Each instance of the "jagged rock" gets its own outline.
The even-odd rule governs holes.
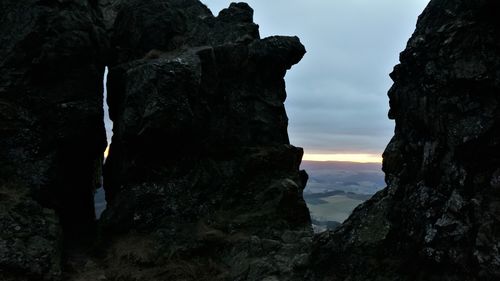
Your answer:
[[[99,175],[105,141],[102,117],[102,78],[104,67],[102,56],[107,44],[104,30],[99,27],[94,8],[86,1],[5,0],[0,3],[0,123],[0,280],[58,280],[61,275],[61,225],[66,232],[85,230],[94,223],[93,204],[93,194]]]
[[[110,278],[130,278],[137,280],[289,280],[294,270],[305,266],[312,235],[308,210],[302,197],[305,181],[299,172],[302,150],[288,144],[287,119],[283,103],[286,97],[283,77],[288,69],[303,57],[305,50],[296,37],[271,37],[260,40],[257,27],[252,20],[253,10],[244,3],[233,4],[215,17],[199,1],[152,1],[145,5],[139,1],[123,2],[111,32],[116,53],[108,79],[110,112],[114,125],[113,141],[105,168],[105,185],[108,207],[102,218],[103,231],[110,237],[107,270]]]
[[[130,1],[110,0],[94,1],[11,0],[0,3],[1,17],[0,37],[5,44],[0,48],[0,202],[0,280],[10,280],[287,280],[296,268],[305,268],[312,235],[309,215],[302,196],[307,176],[299,172],[302,150],[288,144],[287,119],[283,104],[286,97],[283,77],[288,69],[303,57],[305,50],[296,37],[272,37],[260,40],[257,25],[253,23],[253,10],[245,3],[234,3],[216,17],[199,1]],[[95,239],[92,233],[94,221],[92,196],[99,179],[105,141],[103,123],[101,82],[105,64],[110,65],[109,96],[111,115],[115,123],[113,144],[106,168],[106,194],[110,208],[104,213],[99,240],[101,255],[91,256],[85,247],[72,247],[82,241]],[[108,42],[112,43],[113,51],[109,52]]]
[[[500,158],[498,146],[499,112],[499,5],[491,0],[468,1],[434,0],[429,4],[391,77],[396,82],[389,93],[391,105],[390,117],[396,120],[396,132],[383,156],[388,187],[358,208],[340,228],[316,236],[311,258],[311,221],[301,194],[308,176],[298,170],[303,150],[288,144],[287,119],[283,104],[286,96],[283,78],[287,70],[301,59],[305,51],[296,37],[260,38],[249,5],[237,2],[214,17],[204,5],[195,0],[111,0],[93,1],[11,0],[1,2],[0,53],[0,280],[401,280],[495,280],[500,278],[499,230]],[[101,82],[105,58],[110,67],[109,98],[115,134],[105,173],[108,208],[102,216],[99,255],[90,258],[84,253],[67,253],[67,248],[77,230],[93,229],[92,191],[97,184],[105,141],[102,119]],[[81,232],[82,240],[90,238],[90,233]],[[107,54],[109,38],[113,51]],[[68,265],[62,273],[62,258]]]
[[[388,186],[372,199],[356,209],[353,214],[337,231],[320,234],[315,238],[310,275],[311,280],[500,280],[500,227],[500,195],[497,184],[500,164],[499,144],[500,114],[499,102],[500,82],[500,5],[494,1],[432,0],[420,17],[416,29],[392,74],[394,84],[389,93],[391,107],[389,116],[396,121],[395,134],[384,153],[384,169]]]
[[[223,10],[217,18],[213,16],[209,9],[198,0],[151,0],[146,3],[140,0],[105,0],[100,3],[107,24],[114,23],[109,29],[109,35],[115,48],[115,56],[111,59],[110,64],[122,63],[146,57],[152,51],[166,52],[181,49],[185,47],[206,45],[213,46],[229,43],[249,42],[259,37],[258,26],[253,23],[253,10],[245,3],[234,3],[227,9]]]

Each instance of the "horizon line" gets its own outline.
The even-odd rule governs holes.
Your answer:
[[[305,161],[328,162],[343,162],[364,163],[382,163],[382,157],[380,154],[356,153],[304,153],[302,160]]]

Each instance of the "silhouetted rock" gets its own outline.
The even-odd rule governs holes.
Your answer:
[[[247,43],[259,38],[258,26],[253,23],[253,10],[245,3],[232,3],[230,7],[222,11],[218,17],[214,17],[209,9],[198,0],[151,0],[146,3],[141,0],[101,0],[100,4],[103,15],[108,26],[109,34],[115,48],[115,55],[110,64],[127,62],[149,56],[156,51],[164,52],[182,49],[191,46],[215,46],[227,43]]]
[[[0,202],[0,279],[5,280],[161,280],[259,280],[265,278],[286,280],[296,268],[304,266],[312,235],[308,210],[302,197],[306,176],[298,171],[303,151],[288,144],[287,119],[283,103],[286,97],[283,77],[288,69],[303,57],[305,50],[296,37],[272,37],[260,40],[257,25],[253,23],[253,10],[245,3],[234,3],[215,18],[206,6],[195,0],[138,0],[64,1],[10,0],[1,2],[0,55]],[[106,195],[109,205],[103,216],[100,236],[94,237],[93,191],[99,184],[103,150],[105,146],[102,105],[102,78],[105,64],[110,65],[109,94],[111,116],[115,123],[113,143],[106,167]],[[85,241],[99,241],[101,255],[91,256]]]
[[[336,231],[323,233],[315,238],[310,276],[314,280],[500,280],[499,226],[500,218],[498,180],[500,164],[500,118],[500,70],[500,5],[493,1],[433,0],[419,18],[416,30],[400,58],[401,62],[391,75],[395,83],[389,92],[391,109],[389,116],[396,121],[395,133],[384,154],[384,168],[388,187],[354,211],[353,215]]]
[[[303,151],[289,144],[284,103],[286,97],[284,77],[287,70],[300,61],[306,51],[297,38],[279,36],[260,39],[251,8],[245,3],[234,3],[214,17],[206,6],[195,0],[102,0],[98,1],[8,0],[0,2],[0,225],[0,279],[9,281],[70,280],[431,280],[500,280],[499,250],[500,154],[499,144],[500,36],[499,4],[491,0],[432,0],[418,21],[417,28],[392,75],[395,84],[389,92],[391,108],[389,116],[397,121],[395,133],[383,156],[388,187],[357,208],[348,220],[336,229],[315,236],[311,254],[312,233],[310,217],[302,195],[308,175],[299,169]],[[99,181],[105,140],[103,122],[101,82],[105,63],[109,65],[109,103],[114,126],[113,142],[104,175],[108,208],[103,214],[98,235],[94,236],[93,192]],[[87,241],[98,242],[95,256],[88,252]]]
[[[104,178],[108,207],[102,217],[103,229],[111,245],[107,252],[108,278],[122,277],[137,280],[276,280],[289,280],[295,268],[304,267],[312,235],[308,210],[301,194],[305,184],[298,172],[303,150],[290,146],[287,133],[287,118],[283,104],[286,98],[284,76],[287,70],[301,59],[305,52],[297,37],[271,37],[259,40],[258,27],[252,22],[253,10],[245,3],[232,4],[216,17],[199,1],[139,1],[127,1],[120,4],[114,25],[110,30],[115,51],[108,79],[108,98],[114,131],[109,157],[106,162]]]
[[[61,272],[61,224],[67,235],[79,233],[94,225],[93,202],[93,191],[99,178],[105,141],[102,117],[102,77],[104,68],[102,51],[107,47],[105,33],[100,28],[92,6],[86,1],[60,1],[2,0],[0,6],[0,117],[0,280],[59,280]]]

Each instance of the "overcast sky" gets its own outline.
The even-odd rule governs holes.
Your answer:
[[[289,121],[290,143],[304,148],[306,153],[358,153],[381,154],[393,133],[395,123],[387,118],[388,104],[387,92],[392,83],[388,75],[398,60],[398,55],[404,48],[415,27],[417,18],[430,0],[302,0],[247,0],[254,10],[254,20],[260,27],[261,37],[276,35],[298,35],[308,51],[302,61],[288,72],[286,77],[288,98],[286,104]],[[202,0],[215,14],[235,1],[218,0]]]

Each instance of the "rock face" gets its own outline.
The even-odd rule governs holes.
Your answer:
[[[389,92],[391,109],[389,116],[396,121],[395,134],[384,153],[384,169],[388,186],[371,200],[356,209],[350,218],[337,231],[324,233],[315,237],[310,278],[314,280],[500,280],[500,223],[500,146],[500,36],[499,5],[495,1],[433,0],[419,18],[416,30],[400,58],[401,62],[391,75],[395,83]]]
[[[233,4],[215,17],[198,1],[163,1],[129,1],[119,4],[116,19],[110,31],[115,52],[108,78],[110,115],[114,123],[114,134],[104,176],[108,207],[102,218],[103,231],[107,237],[107,276],[113,280],[214,280],[290,280],[294,270],[305,266],[312,236],[309,214],[302,195],[307,176],[298,172],[303,150],[289,145],[287,133],[287,118],[283,103],[286,97],[283,77],[288,69],[303,57],[305,50],[296,37],[274,37],[259,39],[258,27],[252,21],[253,11],[246,3]]]
[[[61,273],[61,247],[63,242],[61,228],[65,231],[65,237],[90,229],[94,223],[93,202],[93,191],[98,183],[105,141],[102,117],[102,78],[104,67],[101,50],[106,49],[106,37],[97,20],[96,11],[87,1],[60,1],[4,0],[0,4],[0,127],[0,280],[57,280]]]
[[[257,25],[253,23],[253,10],[245,3],[232,4],[215,18],[206,6],[195,0],[99,1],[6,0],[1,2],[0,59],[0,280],[291,280],[294,270],[304,270],[312,237],[309,214],[301,193],[307,181],[306,172],[298,172],[303,150],[289,145],[287,130],[287,118],[283,104],[286,97],[284,75],[306,52],[297,37],[271,37],[260,40]],[[93,193],[100,181],[105,140],[102,106],[102,80],[105,65],[110,65],[109,96],[110,113],[115,125],[113,143],[105,168],[104,178],[108,207],[97,230],[93,211]],[[89,250],[89,243],[96,243],[96,256]]]
[[[287,70],[300,61],[306,50],[296,37],[272,37],[260,39],[250,6],[236,2],[215,17],[202,3],[194,0],[103,0],[97,1],[7,0],[0,2],[0,253],[0,280],[12,281],[109,280],[415,280],[500,280],[500,134],[500,35],[499,4],[491,0],[432,0],[418,21],[417,28],[392,75],[394,85],[389,92],[391,106],[390,117],[396,120],[395,134],[383,156],[388,187],[360,206],[340,228],[313,237],[308,210],[301,195],[308,175],[298,170],[303,150],[290,145],[287,134],[287,118],[283,104],[286,98],[284,78]],[[115,126],[112,147],[105,166],[104,177],[108,206],[96,230],[92,199],[93,192],[99,182],[105,145],[102,105],[102,79],[105,64],[111,67],[108,80],[110,113]],[[94,256],[85,242],[96,243]]]

